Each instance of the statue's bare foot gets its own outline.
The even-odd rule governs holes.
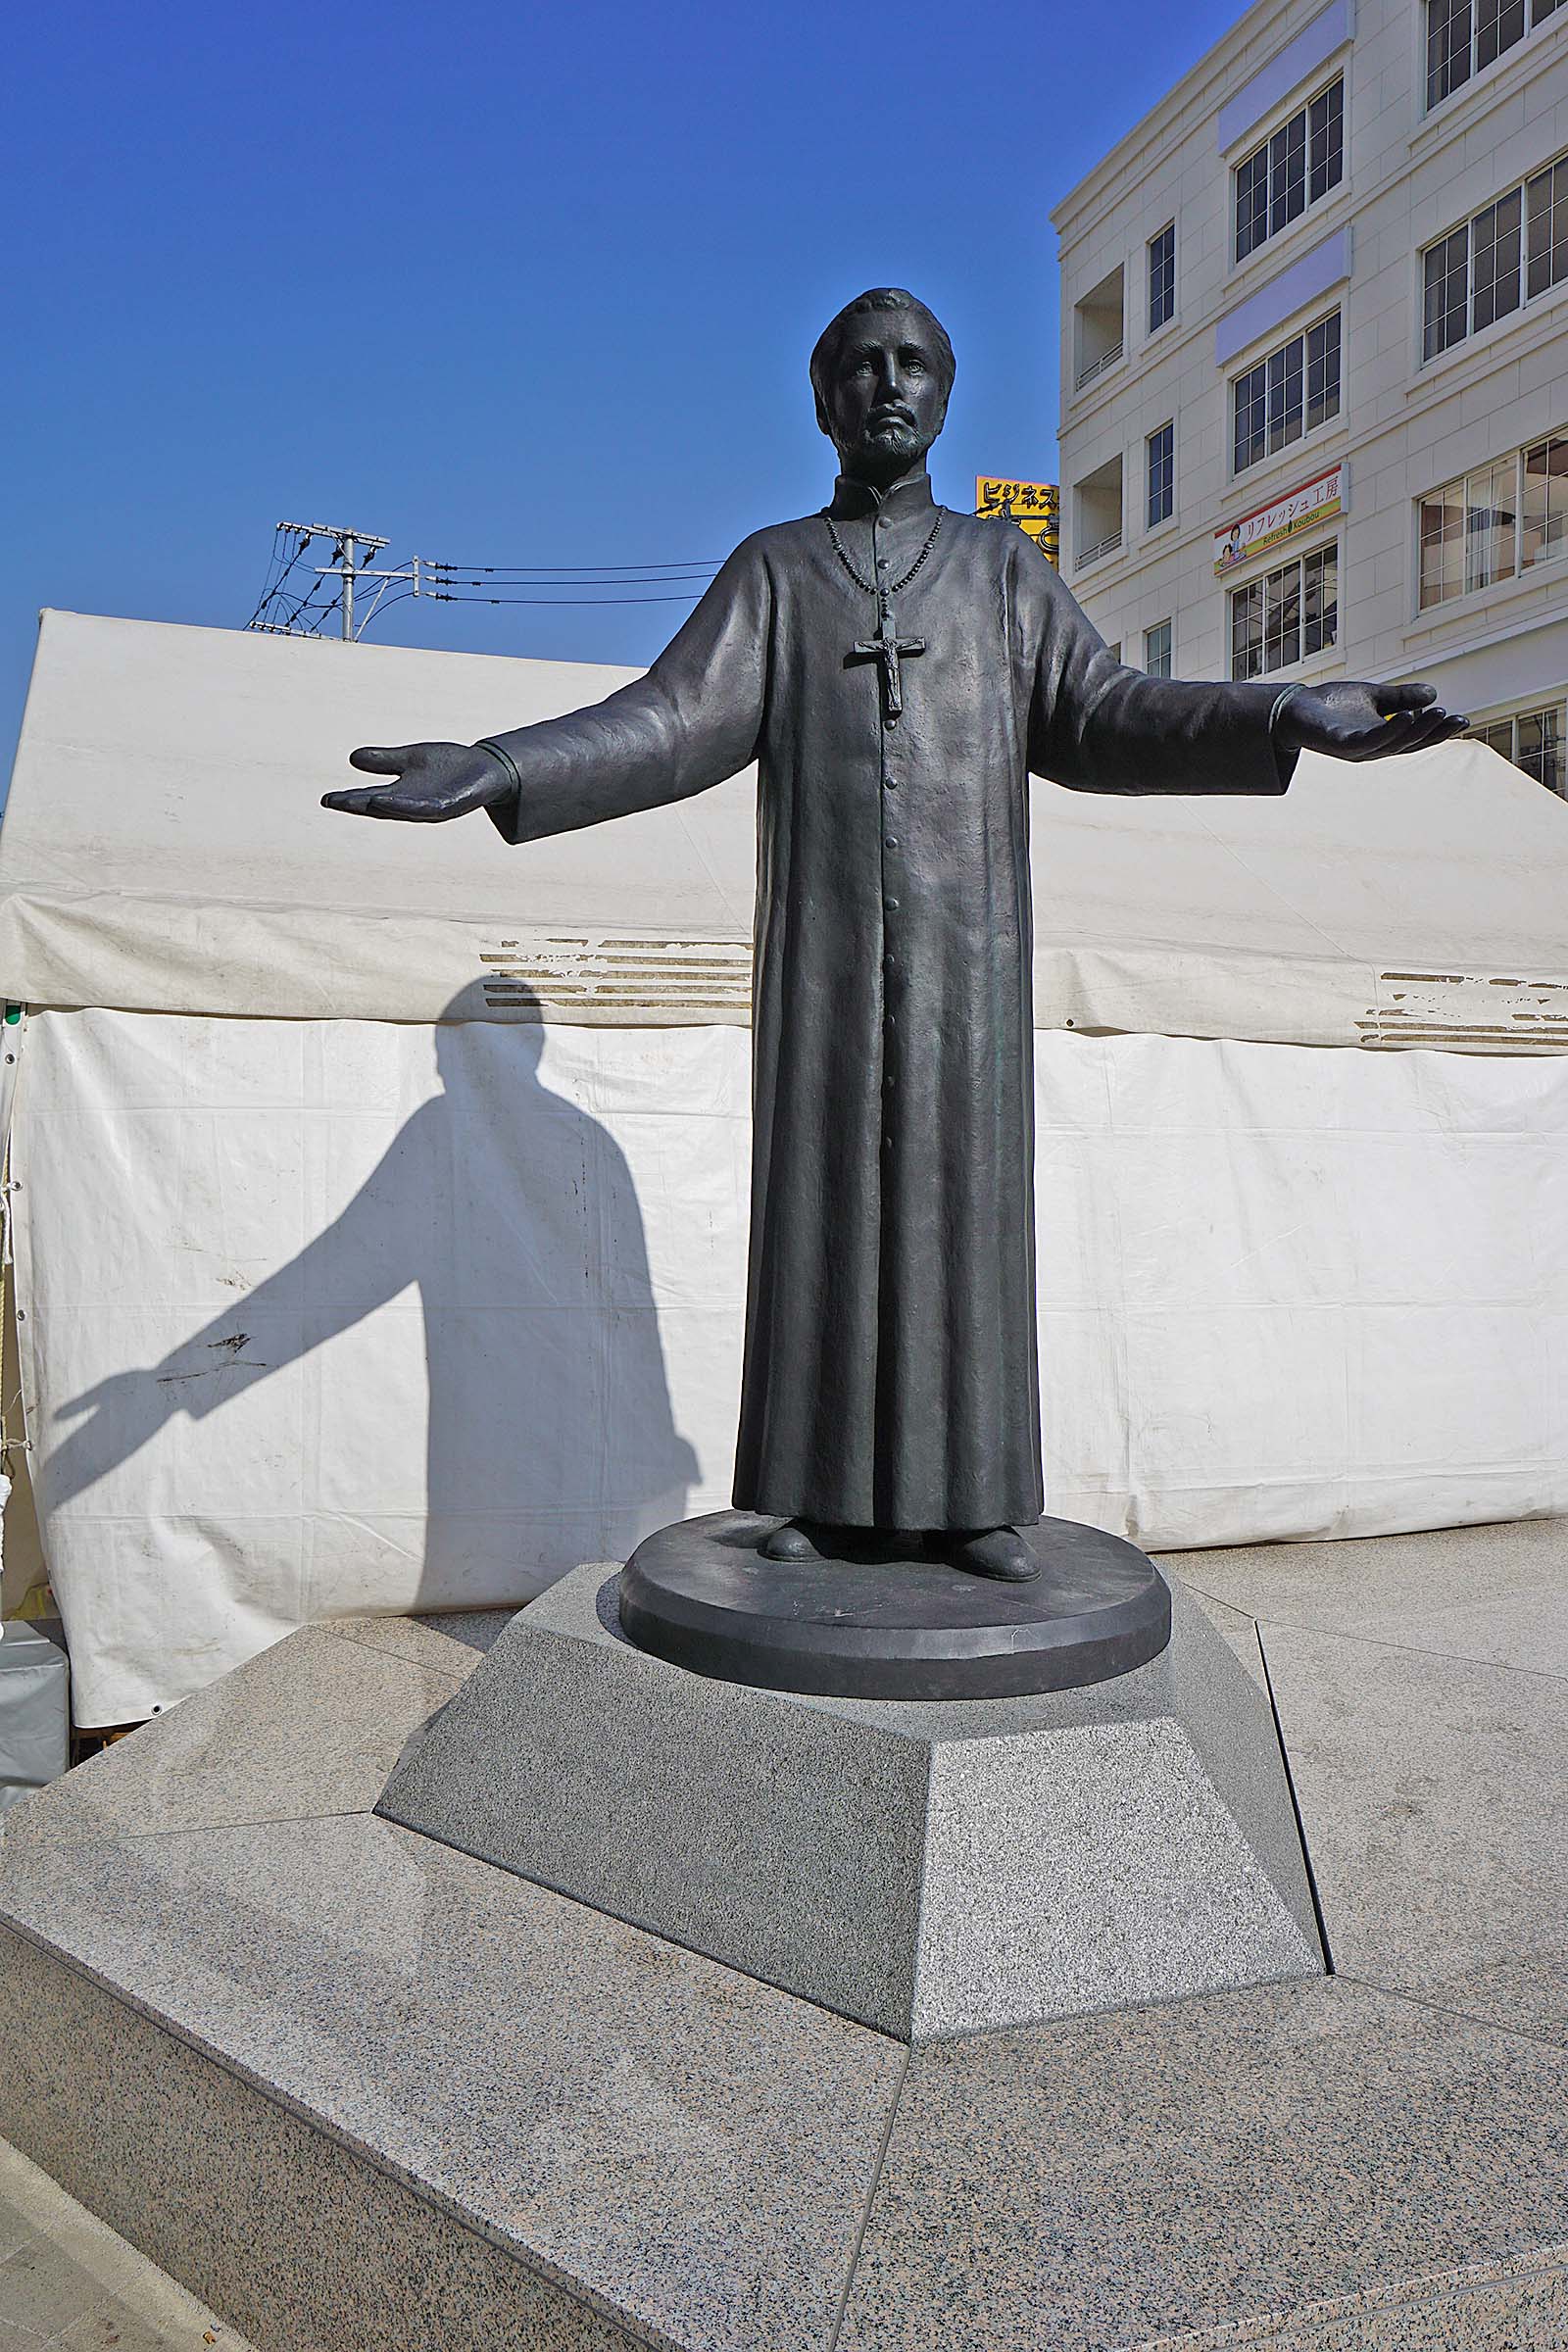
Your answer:
[[[781,1562],[800,1562],[821,1559],[822,1552],[814,1536],[811,1523],[799,1519],[789,1519],[760,1542],[760,1549],[762,1557]]]
[[[948,1531],[940,1541],[949,1563],[961,1571],[999,1581],[1024,1583],[1041,1574],[1041,1561],[1017,1530],[1007,1525],[985,1530]]]

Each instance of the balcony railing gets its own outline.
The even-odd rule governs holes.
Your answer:
[[[1119,527],[1098,543],[1081,550],[1077,559],[1077,567],[1082,568],[1121,547],[1123,534]]]
[[[1124,342],[1118,341],[1086,367],[1080,370],[1076,378],[1075,390],[1081,391],[1096,377],[1123,358]]]

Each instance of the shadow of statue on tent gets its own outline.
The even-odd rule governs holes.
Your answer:
[[[583,1558],[624,1557],[643,1532],[684,1516],[699,1465],[674,1424],[637,1194],[625,1157],[605,1127],[539,1078],[546,1032],[525,993],[522,1019],[486,1019],[481,982],[455,997],[434,1032],[440,1090],[411,1114],[350,1203],[299,1254],[150,1367],[116,1373],[62,1406],[59,1417],[79,1423],[40,1464],[39,1501],[46,1516],[120,1467],[181,1413],[201,1420],[417,1288],[424,1361],[384,1319],[366,1328],[321,1392],[318,1425],[304,1432],[301,1462],[249,1460],[221,1479],[236,1496],[231,1510],[200,1508],[209,1526],[232,1518],[228,1542],[243,1546],[245,1520],[298,1513],[314,1522],[302,1571],[302,1613],[318,1616],[370,1606],[441,1608],[517,1602]],[[402,1452],[398,1423],[427,1439],[423,1494]],[[172,1516],[187,1516],[176,1482]]]

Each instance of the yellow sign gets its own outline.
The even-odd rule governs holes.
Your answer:
[[[1214,569],[1221,577],[1260,554],[1266,553],[1300,533],[1339,515],[1344,510],[1348,481],[1346,466],[1343,462],[1311,481],[1283,495],[1213,534]]]
[[[1059,563],[1058,519],[1059,494],[1056,485],[981,476],[976,479],[976,514],[1010,519],[1030,536],[1053,564]]]

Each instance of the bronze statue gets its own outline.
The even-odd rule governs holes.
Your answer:
[[[357,750],[351,763],[382,781],[325,796],[325,806],[364,815],[432,823],[481,808],[514,844],[685,798],[759,762],[752,1223],[745,1363],[734,1490],[736,1508],[781,1520],[761,1548],[776,1561],[834,1555],[837,1530],[917,1530],[957,1568],[1014,1582],[1037,1574],[1038,1560],[1018,1532],[1043,1511],[1035,1322],[1029,774],[1094,793],[1282,794],[1302,748],[1359,760],[1420,749],[1461,731],[1429,687],[1158,681],[1115,662],[1054,569],[1022,531],[935,506],[926,468],[955,376],[950,339],[931,312],[903,290],[863,293],[832,320],[810,359],[817,416],[842,465],[829,507],[748,538],[644,678],[580,712],[480,742]]]

